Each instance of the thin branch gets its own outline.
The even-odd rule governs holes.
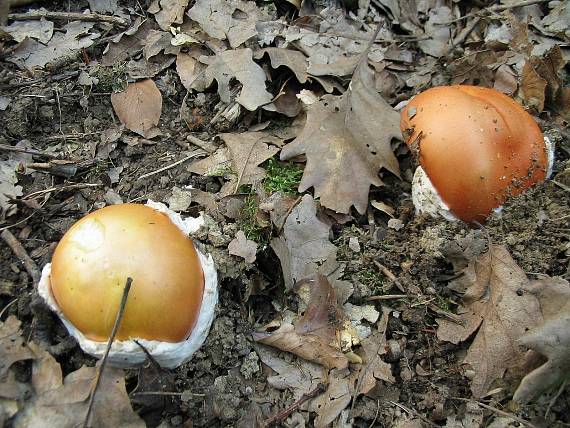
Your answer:
[[[483,408],[501,416],[510,418],[529,428],[537,428],[536,426],[529,422],[511,413],[506,412],[476,400],[459,397],[449,397],[452,399],[467,402],[473,403]]]
[[[302,395],[300,399],[295,402],[290,406],[286,409],[267,419],[263,425],[263,426],[267,427],[274,423],[282,421],[286,419],[289,415],[295,411],[304,403],[309,400],[326,391],[326,385],[322,383],[319,383],[316,388],[308,393]]]
[[[13,13],[8,15],[8,20],[39,20],[43,18],[47,19],[94,22],[104,22],[119,26],[127,26],[127,21],[123,18],[95,13],[91,13],[83,14],[85,13],[62,12],[55,12],[36,10],[25,13]]]
[[[40,276],[40,272],[35,262],[30,257],[25,249],[22,245],[17,239],[9,230],[5,229],[0,234],[0,236],[12,250],[17,257],[22,263],[35,284],[39,283]]]
[[[191,159],[204,154],[205,153],[201,150],[196,150],[180,160],[154,171],[139,176],[137,180],[141,180],[142,179],[147,178],[160,173],[173,168]]]
[[[383,274],[402,292],[408,292],[405,288],[396,276],[396,275],[392,273],[389,269],[374,259],[374,263]]]
[[[410,296],[402,294],[389,294],[387,295],[378,295],[370,296],[365,299],[368,301],[379,301],[386,300],[405,299],[410,297]]]
[[[0,144],[0,151],[2,151],[22,153],[49,158],[54,158],[58,157],[54,154],[45,152],[39,150],[31,149],[4,144]]]
[[[129,292],[132,284],[132,278],[128,277],[124,288],[122,297],[115,321],[101,363],[98,368],[96,375],[95,383],[90,395],[89,403],[87,413],[85,417],[83,428],[88,428],[91,415],[96,394],[98,390],[103,371],[106,365],[108,357],[111,347],[120,325],[125,309]]]
[[[500,12],[511,9],[549,2],[550,0],[522,0],[522,1],[506,4],[499,4],[495,5],[473,12],[464,15],[458,18],[448,21],[436,24],[437,25],[447,25],[455,23],[462,20],[470,18],[476,16],[483,16],[489,13],[495,13]]]

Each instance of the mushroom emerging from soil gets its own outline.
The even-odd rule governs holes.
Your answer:
[[[418,211],[435,215],[439,214],[448,219],[460,219],[467,222],[484,222],[492,211],[502,206],[508,197],[517,195],[534,185],[545,180],[553,163],[553,148],[531,116],[511,98],[493,89],[471,86],[449,86],[432,88],[414,97],[402,111],[400,126],[406,142],[419,164],[415,172],[412,187],[413,201]]]
[[[184,220],[161,204],[149,202],[149,205],[127,204],[109,206],[90,213],[74,224],[66,233],[57,246],[51,264],[44,266],[38,292],[58,314],[70,332],[78,341],[85,352],[97,356],[103,355],[116,317],[127,277],[131,277],[133,281],[123,315],[122,321],[109,355],[109,361],[114,364],[128,366],[143,362],[146,358],[144,351],[135,343],[134,338],[145,347],[160,365],[173,368],[188,360],[204,342],[213,318],[217,295],[217,279],[212,258],[200,254],[187,234],[196,230],[196,219]]]

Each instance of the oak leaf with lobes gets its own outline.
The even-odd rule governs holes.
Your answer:
[[[348,213],[352,204],[362,214],[367,210],[370,185],[381,186],[382,182],[378,176],[379,169],[384,168],[399,177],[399,166],[391,147],[391,139],[400,137],[398,113],[374,90],[373,74],[366,62],[362,62],[356,69],[348,90],[341,96],[326,95],[308,106],[307,121],[305,127],[298,137],[282,149],[281,159],[285,160],[306,153],[307,163],[299,188],[299,192],[304,192],[310,187],[314,187],[316,197],[320,198],[321,205],[340,213]]]
[[[502,377],[508,369],[518,369],[524,367],[525,353],[518,341],[526,332],[540,324],[542,319],[538,300],[532,295],[519,291],[529,282],[524,272],[514,261],[505,247],[491,244],[489,251],[470,261],[460,280],[469,284],[463,298],[463,302],[458,311],[462,324],[455,323],[445,319],[438,319],[437,337],[441,340],[457,343],[467,340],[472,334],[477,332],[463,362],[471,366],[475,373],[471,388],[475,397],[479,397],[488,392],[494,381]]]

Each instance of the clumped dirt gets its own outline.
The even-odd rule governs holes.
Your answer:
[[[439,341],[436,336],[438,311],[454,313],[459,297],[446,286],[456,272],[444,254],[449,243],[472,235],[506,247],[531,280],[544,275],[570,277],[570,167],[568,142],[553,129],[557,144],[556,161],[552,179],[513,199],[480,229],[415,214],[411,201],[409,180],[400,181],[386,173],[384,187],[371,191],[370,200],[381,199],[397,209],[394,215],[403,225],[398,230],[388,226],[389,215],[374,209],[368,217],[354,214],[350,223],[333,226],[332,240],[340,249],[337,260],[346,266],[342,277],[354,283],[354,293],[349,301],[354,304],[370,303],[368,297],[383,294],[422,294],[426,300],[412,304],[404,298],[372,302],[378,311],[385,304],[395,311],[388,324],[387,339],[390,347],[385,361],[392,363],[395,385],[379,384],[371,394],[359,397],[351,413],[357,426],[395,426],[406,417],[418,418],[428,426],[445,426],[447,416],[456,415],[458,421],[471,407],[456,397],[470,397],[469,382],[460,363],[469,343],[457,345]],[[179,107],[183,100],[182,87],[178,79],[167,72],[156,80],[165,100],[160,124],[164,135],[153,144],[140,143],[130,146],[119,141],[107,157],[93,158],[103,132],[119,124],[106,93],[87,93],[72,80],[48,81],[9,90],[13,99],[9,108],[1,114],[0,144],[10,144],[29,139],[37,150],[72,153],[71,159],[93,159],[79,163],[77,173],[70,179],[23,170],[18,179],[25,195],[56,187],[39,199],[40,207],[19,203],[17,214],[9,218],[10,229],[40,268],[51,259],[56,244],[70,225],[90,211],[120,197],[123,202],[152,200],[165,201],[174,186],[190,186],[213,194],[224,184],[218,177],[198,177],[188,172],[185,164],[145,179],[138,178],[170,160],[175,161],[186,147],[187,125],[179,118]],[[173,426],[250,426],[256,415],[275,414],[295,402],[290,391],[279,392],[267,384],[269,369],[260,363],[251,334],[255,328],[277,317],[280,308],[296,306],[295,300],[284,291],[279,261],[268,245],[260,251],[256,265],[248,265],[227,254],[226,247],[238,228],[232,222],[225,224],[213,219],[200,244],[214,257],[221,277],[221,293],[216,318],[206,342],[192,360],[173,372],[172,383],[178,395],[168,396],[156,415],[148,404],[137,407],[150,425]],[[12,314],[23,322],[24,336],[45,346],[68,373],[96,362],[79,349],[55,316],[42,304],[23,265],[4,242],[0,240],[0,307],[2,320]],[[539,426],[569,426],[570,395],[567,390],[558,397],[547,416],[548,397],[536,404],[511,410]],[[245,299],[248,290],[260,277],[269,284],[261,293]],[[15,65],[2,64],[2,84],[8,84],[17,72]],[[127,387],[132,391],[137,383],[137,370],[127,372]],[[492,401],[496,408],[513,390],[500,390]],[[409,154],[399,156],[404,178],[409,174]],[[109,169],[122,168],[119,182],[110,184]],[[217,101],[212,91],[200,107],[204,112]],[[216,134],[217,130],[197,127],[204,141]],[[397,277],[402,291],[383,273],[379,263]],[[349,247],[349,238],[357,238],[361,249],[357,253]],[[203,208],[194,204],[187,213],[196,214]],[[98,46],[91,54],[98,57],[103,46]],[[21,371],[23,379],[30,375],[29,368]],[[295,415],[288,426],[295,426]],[[487,419],[496,415],[484,412]]]

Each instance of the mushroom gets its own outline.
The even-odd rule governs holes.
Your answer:
[[[495,90],[481,87],[459,85],[432,88],[412,98],[402,111],[400,126],[406,142],[419,164],[415,172],[412,187],[412,198],[417,211],[435,215],[439,214],[448,219],[460,219],[467,222],[484,222],[492,211],[501,207],[508,197],[518,195],[530,187],[545,180],[553,164],[553,148],[531,116],[511,98]]]
[[[110,362],[125,366],[138,364],[146,359],[144,351],[134,342],[134,338],[145,347],[160,365],[173,368],[188,360],[204,341],[212,321],[217,297],[217,280],[212,258],[199,253],[188,235],[201,219],[182,220],[180,216],[160,204],[150,202],[148,206],[137,204],[112,205],[92,212],[75,223],[65,234],[56,247],[51,263],[44,267],[39,286],[39,293],[58,314],[72,335],[76,337],[85,352],[101,357],[107,343],[118,311],[126,280],[130,276],[133,280],[121,323],[109,356]]]

